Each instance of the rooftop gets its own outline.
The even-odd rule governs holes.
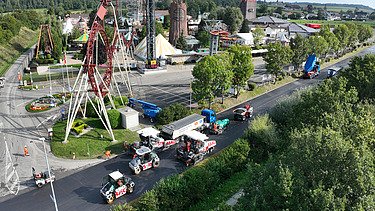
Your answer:
[[[122,173],[118,171],[115,171],[111,173],[110,172],[109,176],[116,181],[117,180],[123,177],[123,174]]]
[[[278,18],[271,16],[262,16],[260,17],[259,17],[252,21],[253,24],[281,24],[288,23],[288,21]]]

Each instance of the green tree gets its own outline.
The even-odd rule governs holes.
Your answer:
[[[221,72],[225,71],[229,68],[228,65],[229,62],[226,58],[226,61],[222,61],[222,57],[219,55],[215,55],[213,56],[205,56],[194,68],[192,73],[194,78],[193,83],[192,81],[193,98],[201,104],[207,101],[209,109],[211,106],[211,104],[215,98],[216,95],[223,85],[218,82],[217,78],[220,77]]]
[[[359,30],[358,37],[358,41],[362,43],[369,39],[369,38],[373,37],[373,28],[371,26],[364,24],[358,24],[357,27],[358,32]]]
[[[218,13],[218,18],[222,20],[228,27],[229,32],[233,33],[239,30],[240,27],[243,21],[243,17],[242,13],[240,9],[236,7],[227,7],[227,8],[219,10]]]
[[[69,40],[74,40],[80,37],[81,36],[81,32],[77,26],[74,26],[71,33],[69,37],[71,39]]]
[[[257,8],[257,12],[261,15],[268,13],[268,4],[267,3],[264,3],[260,4],[260,6],[258,10]]]
[[[283,15],[283,8],[281,7],[277,7],[274,11],[274,12],[279,14],[282,15]]]
[[[360,99],[375,99],[375,92],[374,94],[375,86],[375,54],[367,54],[363,57],[355,57],[350,61],[349,66],[346,70],[341,73],[342,76],[348,79],[349,86],[355,87],[358,91]]]
[[[353,48],[356,44],[358,41],[359,32],[357,26],[359,24],[349,23],[345,23],[345,24],[348,28],[349,30],[350,28],[349,33],[349,37],[348,41],[349,47]]]
[[[231,67],[233,74],[233,78],[232,83],[233,85],[236,89],[236,98],[239,96],[240,90],[243,86],[245,86],[248,80],[254,73],[254,66],[252,62],[252,58],[251,47],[248,46],[244,46],[236,45],[231,47],[228,51],[232,56],[232,62]]]
[[[252,33],[254,38],[254,42],[255,46],[259,46],[262,42],[265,35],[264,30],[258,26],[257,25],[255,29]]]
[[[339,41],[340,41],[340,49],[344,51],[349,42],[350,33],[349,29],[346,25],[342,24],[341,24],[337,26],[336,26],[333,32],[336,36]]]
[[[309,46],[309,54],[315,53],[318,57],[323,57],[326,53],[328,50],[328,46],[329,48],[327,41],[321,36],[311,36],[308,38]]]
[[[328,25],[323,25],[319,33],[319,35],[323,37],[326,41],[328,44],[328,49],[327,53],[337,53],[340,47],[340,42],[337,38],[334,33],[330,31],[330,29]]]
[[[176,48],[179,49],[183,50],[187,50],[188,46],[186,40],[183,35],[182,33],[177,40],[176,43]]]
[[[292,52],[293,50],[293,55],[291,59],[291,61],[294,67],[294,69],[298,71],[304,61],[307,59],[309,47],[309,44],[307,39],[298,34],[297,35],[294,39],[291,39],[290,45]]]
[[[160,34],[164,36],[164,29],[162,23],[158,21],[156,21],[155,26],[155,34],[156,36]],[[141,31],[139,39],[142,40],[146,37],[147,29],[146,31],[146,26],[143,26]]]
[[[199,40],[200,46],[203,47],[208,47],[210,43],[210,33],[204,30],[200,30],[202,31],[198,31],[197,36],[196,34],[196,39]]]
[[[267,49],[268,51],[264,57],[264,61],[266,62],[266,68],[268,72],[278,77],[279,75],[283,76],[283,67],[291,62],[291,59],[293,55],[293,51],[288,46],[284,46],[279,42],[275,42],[277,43],[272,43],[268,45]]]
[[[218,55],[218,60],[220,69],[218,69],[216,73],[216,77],[214,78],[214,82],[217,86],[216,90],[215,91],[215,96],[221,96],[222,98],[222,105],[224,102],[224,96],[228,91],[232,84],[232,79],[234,74],[231,68],[232,55],[227,53],[222,54]]]
[[[244,20],[241,27],[240,32],[241,33],[248,33],[250,32],[250,28],[249,26],[251,23],[249,20],[245,19]]]
[[[191,114],[190,110],[185,106],[182,106],[184,105],[177,103],[171,104],[173,105],[168,106],[160,111],[157,116],[157,123],[160,125],[165,125],[177,120],[181,119]]]

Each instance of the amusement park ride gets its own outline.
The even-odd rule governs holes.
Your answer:
[[[115,108],[112,98],[113,94],[121,95],[116,79],[114,76],[116,69],[121,77],[122,82],[126,85],[129,95],[133,96],[128,74],[129,68],[127,55],[129,55],[129,50],[132,41],[126,40],[122,34],[120,34],[117,21],[117,17],[119,4],[119,0],[115,1],[116,6],[114,6],[111,0],[101,0],[98,8],[97,13],[92,25],[87,44],[87,51],[80,70],[73,87],[69,108],[65,138],[64,143],[68,143],[68,137],[73,124],[79,110],[85,115],[88,101],[93,107],[114,142],[116,141],[110,124],[104,101],[104,97],[108,96],[113,108]],[[154,13],[155,5],[154,0],[147,0],[147,54],[147,68],[157,68],[155,56],[155,19]],[[104,28],[104,17],[108,11],[113,11],[114,23],[114,33],[113,40],[109,40]],[[105,50],[107,58],[104,75],[99,74],[98,55],[98,41],[101,40],[105,46]],[[92,96],[98,99],[97,101],[92,101]],[[122,67],[125,67],[125,71],[121,71]],[[82,104],[85,107],[82,109]]]

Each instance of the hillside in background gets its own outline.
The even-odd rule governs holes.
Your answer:
[[[30,9],[49,8],[53,7],[51,8],[59,9],[59,7],[64,9],[65,10],[83,10],[96,8],[96,7],[100,1],[98,0],[78,0],[80,1],[74,0],[0,0],[0,12],[8,12],[20,9]]]
[[[316,8],[322,8],[327,7],[327,10],[332,11],[340,12],[341,10],[345,11],[350,10],[355,10],[357,7],[359,11],[360,10],[361,10],[365,12],[369,12],[370,13],[375,11],[375,10],[368,6],[363,5],[359,4],[342,4],[326,3],[328,4],[316,3],[298,2],[294,3],[289,3],[291,4],[295,4],[300,6],[304,8],[305,7],[307,7],[307,5],[311,5]]]

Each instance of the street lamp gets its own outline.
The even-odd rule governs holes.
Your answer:
[[[44,151],[45,155],[45,158],[46,162],[49,175],[52,175],[51,172],[48,160],[46,148],[45,143],[45,139],[46,138],[42,137],[38,139],[43,142]],[[55,206],[55,210],[58,211],[57,203],[55,194],[53,185],[53,181],[51,180],[50,184],[51,184],[52,195],[54,196],[51,197],[53,201]]]

